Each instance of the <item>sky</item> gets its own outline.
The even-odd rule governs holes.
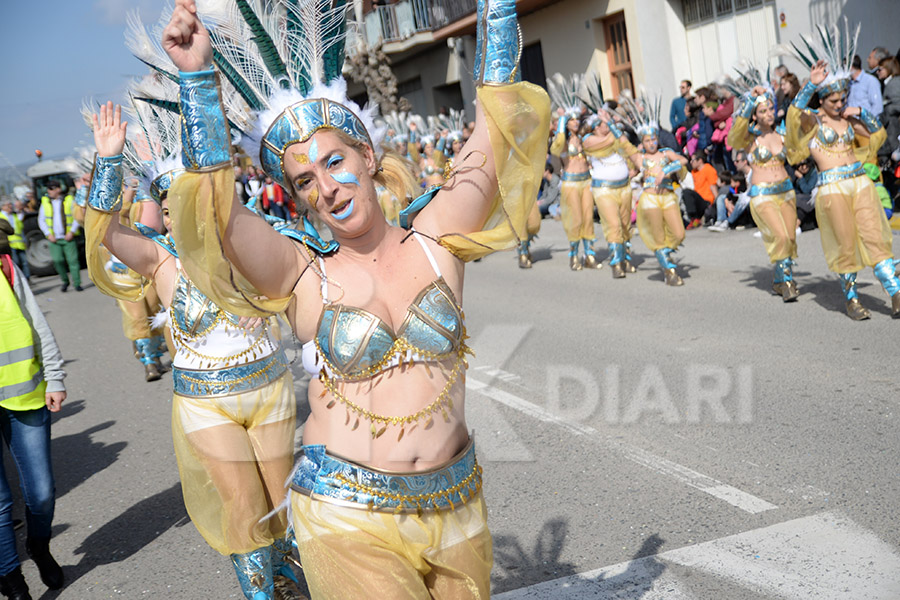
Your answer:
[[[0,96],[0,167],[36,162],[35,149],[40,149],[46,158],[69,154],[75,147],[92,141],[92,137],[80,114],[83,99],[122,101],[127,80],[146,73],[146,68],[128,52],[124,44],[125,17],[128,12],[137,8],[146,24],[155,23],[164,8],[164,0],[0,0],[2,15],[0,22],[0,76],[3,92]]]

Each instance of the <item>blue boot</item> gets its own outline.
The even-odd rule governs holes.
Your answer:
[[[584,267],[592,269],[600,269],[603,267],[603,263],[597,259],[593,246],[596,240],[585,240],[582,240],[585,256],[584,261]]]
[[[846,310],[848,315],[851,319],[859,321],[869,319],[871,315],[869,311],[860,304],[856,287],[857,273],[848,273],[846,274],[839,274],[846,301]]]
[[[139,359],[145,368],[145,379],[149,382],[159,380],[162,376],[159,368],[154,358],[155,351],[153,347],[158,347],[153,338],[142,338],[135,341],[135,346],[139,354]]]
[[[609,243],[610,257],[610,265],[613,278],[624,278],[626,273],[624,268],[625,258],[625,246],[621,243]]]
[[[630,241],[624,241],[624,253],[623,268],[626,273],[636,273],[637,269],[632,263],[632,258],[631,251],[632,245]]]
[[[532,268],[532,258],[530,254],[530,245],[535,236],[529,235],[526,240],[522,241],[519,245],[518,252],[519,268],[528,269]]]
[[[792,268],[793,262],[791,258],[786,258],[776,262],[774,270],[773,290],[775,294],[781,295],[784,302],[791,302],[796,301],[799,294],[798,289],[792,275]]]
[[[275,541],[272,547],[272,566],[275,595],[279,600],[300,600],[304,598],[299,589],[299,580],[291,567],[291,563],[300,565],[293,556],[293,537],[289,536]]]
[[[668,248],[661,248],[655,252],[655,255],[664,272],[665,280],[666,285],[673,286],[683,286],[683,279],[677,274],[675,269],[676,265],[669,258],[674,249]]]
[[[579,260],[578,254],[579,242],[575,241],[576,242],[570,242],[570,249],[569,253],[570,265],[571,270],[576,271],[582,270],[583,266],[581,260]]]
[[[274,594],[272,563],[272,545],[248,553],[238,554],[232,554],[231,558],[242,592],[247,600],[273,600]]]
[[[893,259],[885,259],[874,266],[874,272],[885,290],[891,298],[892,304],[892,318],[900,318],[900,281],[895,272],[895,267]]]

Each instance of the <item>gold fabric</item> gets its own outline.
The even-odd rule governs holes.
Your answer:
[[[291,297],[271,299],[265,298],[239,273],[235,270],[225,256],[221,241],[226,231],[233,205],[234,185],[234,174],[230,165],[208,171],[187,171],[178,177],[170,188],[168,196],[172,219],[177,225],[172,233],[183,267],[194,285],[206,295],[219,307],[230,313],[241,316],[267,316],[283,312]]]
[[[796,165],[811,155],[809,145],[819,128],[818,120],[815,113],[808,109],[801,110],[792,105],[788,109],[786,116],[785,125],[786,130],[784,140],[789,164]],[[867,137],[858,134],[854,136],[853,150],[856,160],[863,162],[876,162],[878,149],[883,145],[887,138],[886,130],[882,127]]]
[[[872,267],[883,260],[893,257],[892,248],[892,233],[873,183],[866,175],[819,186],[816,198],[815,210],[826,260],[831,271],[840,274],[857,272],[865,266]]]
[[[609,243],[623,243],[631,239],[632,190],[629,184],[620,188],[592,187],[593,198],[598,210],[605,240]]]
[[[367,600],[374,597],[400,600],[488,600],[490,596],[490,576],[493,560],[491,536],[487,526],[487,512],[481,492],[454,510],[399,515],[334,504],[292,491],[291,496],[292,519],[303,571],[313,600]]]
[[[154,336],[163,335],[163,328],[150,330],[150,321],[161,308],[161,303],[154,287],[150,285],[145,288],[145,296],[139,300],[131,303],[117,298],[117,303],[122,313],[123,332],[126,338],[133,341]]]
[[[775,263],[786,258],[797,258],[796,231],[797,221],[795,192],[792,190],[785,193],[769,195],[759,195],[751,198],[750,205],[751,214],[761,234],[767,252],[771,262]]]
[[[149,285],[148,281],[143,279],[139,274],[129,269],[126,274],[116,274],[105,268],[110,255],[102,243],[112,219],[119,218],[119,213],[107,213],[98,211],[88,206],[85,215],[86,247],[86,255],[89,277],[101,292],[119,300],[134,302],[142,299]]]
[[[499,191],[492,202],[488,218],[480,231],[467,234],[446,234],[440,237],[440,243],[456,256],[465,261],[475,260],[495,251],[514,248],[527,237],[526,223],[531,207],[536,201],[546,159],[546,143],[549,126],[550,106],[549,98],[542,88],[527,82],[499,86],[485,86],[477,89],[477,97],[487,121]]]
[[[733,149],[740,150],[745,150],[749,149],[756,137],[749,132],[749,127],[750,123],[748,119],[744,117],[735,115],[733,119],[732,125],[727,137],[727,142]]]
[[[209,545],[222,554],[245,553],[268,545],[285,534],[288,519],[283,511],[260,523],[263,517],[283,501],[286,494],[285,483],[292,470],[295,426],[295,403],[292,375],[287,370],[282,377],[265,386],[245,393],[210,397],[188,397],[175,394],[173,398],[172,424],[174,444],[186,509],[193,523]]]
[[[682,219],[677,197],[672,191],[665,191],[660,194],[645,189],[639,198],[637,210],[637,221],[640,237],[648,248],[653,252],[663,248],[675,249],[683,242],[685,235],[684,223]]]
[[[528,236],[534,236],[539,233],[542,219],[539,206],[535,203],[533,204],[528,216],[526,223],[526,232]]]
[[[594,240],[593,221],[593,200],[591,194],[591,181],[589,177],[586,181],[563,181],[561,187],[560,217],[569,242],[577,242],[583,239]]]

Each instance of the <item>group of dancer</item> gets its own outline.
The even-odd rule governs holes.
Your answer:
[[[742,64],[727,86],[738,99],[727,144],[746,153],[753,170],[749,185],[750,209],[774,268],[773,291],[786,302],[796,301],[800,293],[792,271],[797,254],[796,231],[796,198],[785,165],[795,165],[812,156],[819,171],[819,182],[815,210],[828,267],[840,277],[848,316],[857,321],[869,318],[871,313],[860,304],[856,286],[857,273],[868,265],[890,297],[892,317],[900,318],[900,281],[896,275],[891,246],[891,230],[872,180],[866,175],[862,164],[876,162],[877,151],[887,138],[883,126],[868,110],[846,106],[858,30],[852,34],[845,20],[843,28],[818,26],[818,38],[804,41],[805,52],[795,48],[794,55],[810,69],[809,80],[787,109],[784,129],[776,128],[776,97],[767,79],[754,65]],[[684,285],[671,256],[684,241],[685,228],[674,186],[685,174],[686,157],[659,145],[659,99],[644,91],[636,98],[626,93],[615,102],[599,102],[592,83],[580,76],[565,78],[557,74],[548,84],[559,117],[550,150],[563,164],[560,209],[562,222],[570,244],[570,266],[573,270],[602,267],[594,250],[593,211],[595,204],[609,249],[609,261],[614,279],[633,271],[630,254],[632,181],[637,181],[642,189],[636,204],[636,223],[643,242],[656,255],[667,285]],[[583,258],[579,258],[579,245],[583,246]],[[817,108],[809,106],[815,97]]]
[[[136,352],[156,370],[163,345],[173,351],[173,437],[187,511],[210,547],[230,557],[246,599],[300,598],[291,550],[296,547],[313,598],[425,598],[489,598],[492,546],[481,489],[482,475],[464,415],[467,339],[462,307],[465,264],[498,250],[518,249],[520,266],[531,266],[529,245],[541,221],[535,203],[546,156],[551,101],[541,88],[520,81],[517,65],[520,39],[513,0],[478,0],[475,67],[476,119],[468,132],[432,138],[413,120],[422,137],[376,121],[376,109],[349,101],[342,75],[345,5],[321,0],[231,0],[203,15],[192,0],[180,0],[161,24],[158,43],[137,20],[129,28],[130,47],[152,71],[131,87],[130,128],[110,101],[91,116],[97,155],[84,207],[89,273],[99,289],[121,301],[127,323],[149,323],[159,303],[165,308],[136,339]],[[850,317],[868,318],[855,292],[856,271],[872,265],[900,317],[900,283],[894,275],[889,228],[874,191],[857,161],[873,158],[885,130],[865,111],[844,108],[849,58],[822,53],[830,62],[811,61],[810,81],[789,107],[785,134],[774,130],[774,97],[755,69],[740,74],[744,90],[729,142],[753,157],[752,210],[775,268],[774,290],[789,302],[799,294],[791,269],[796,253],[794,200],[783,165],[813,156],[822,175],[816,208],[829,267],[841,276]],[[684,284],[671,257],[686,235],[673,183],[684,174],[686,159],[659,144],[659,103],[645,96],[620,99],[617,112],[589,94],[590,117],[570,97],[559,109],[551,151],[563,160],[562,219],[570,244],[570,268],[600,269],[593,232],[592,207],[598,208],[615,279],[635,270],[630,256],[632,174],[642,178],[636,217],[641,238],[657,259],[669,286]],[[234,193],[233,144],[240,144],[306,213],[299,227],[262,216],[244,207]],[[299,461],[294,464],[295,404],[293,382],[282,345],[281,318],[302,345],[302,365],[312,377]],[[325,242],[312,222],[328,227],[334,239]],[[814,93],[821,100],[818,113],[807,106]],[[140,186],[125,186],[127,174],[141,178]],[[403,199],[387,212],[383,198]]]
[[[375,107],[362,108],[348,99],[342,75],[345,4],[319,0],[229,1],[200,13],[193,0],[180,0],[160,24],[161,44],[135,19],[129,27],[129,46],[152,71],[130,89],[131,106],[102,105],[91,117],[97,153],[85,214],[89,273],[99,289],[123,302],[165,306],[152,325],[168,330],[174,385],[172,429],[185,503],[192,521],[212,548],[231,558],[244,596],[253,600],[301,597],[290,562],[295,544],[312,598],[489,598],[492,546],[481,489],[482,474],[464,417],[467,344],[461,299],[465,262],[524,244],[544,162],[550,109],[545,91],[520,79],[517,66],[520,39],[513,0],[478,1],[475,120],[467,140],[425,143],[417,165],[394,144],[383,144],[384,128],[375,123]],[[233,143],[259,162],[267,175],[288,191],[308,215],[297,227],[253,213],[234,196]],[[296,401],[277,319],[284,319],[302,345],[302,364],[312,377],[300,459],[293,468]],[[127,174],[138,176],[150,200],[124,218]],[[381,208],[379,192],[405,200],[390,224]],[[312,222],[327,226],[334,240],[324,241]]]

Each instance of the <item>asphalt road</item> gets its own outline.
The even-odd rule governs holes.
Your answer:
[[[468,266],[465,296],[467,324],[476,356],[469,371],[467,409],[483,466],[495,555],[494,593],[505,598],[817,598],[900,598],[900,529],[900,459],[896,357],[899,323],[890,319],[889,301],[869,270],[860,275],[860,300],[874,312],[870,322],[852,322],[845,316],[838,282],[826,269],[817,232],[802,233],[796,273],[802,296],[790,306],[769,293],[771,270],[761,242],[750,230],[720,234],[692,230],[677,257],[686,285],[666,288],[657,265],[639,239],[634,243],[638,273],[614,281],[608,270],[570,272],[560,223],[544,220],[533,270],[520,270],[510,252]],[[230,561],[209,549],[189,521],[183,508],[170,434],[171,378],[148,384],[121,331],[120,314],[113,301],[92,288],[60,295],[56,278],[44,278],[33,285],[67,360],[69,398],[53,424],[53,450],[58,496],[52,549],[68,576],[66,589],[46,594],[30,560],[22,565],[35,598],[240,598]],[[305,385],[298,374],[298,414],[306,415]]]

